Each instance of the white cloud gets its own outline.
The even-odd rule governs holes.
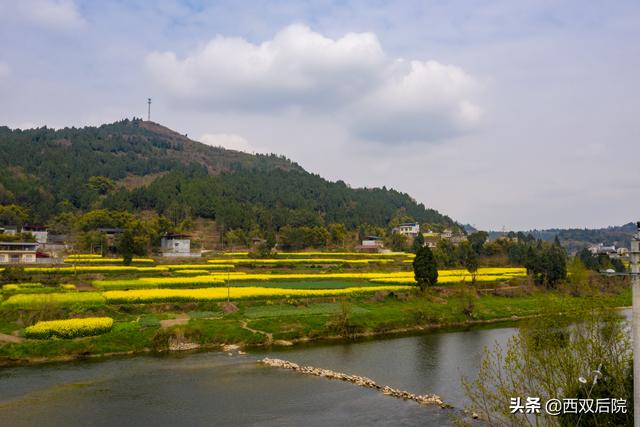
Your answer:
[[[431,141],[456,135],[469,129],[479,121],[480,110],[472,100],[475,84],[473,78],[458,67],[442,64],[436,61],[411,61],[387,57],[374,33],[349,33],[340,38],[330,39],[299,24],[283,28],[270,40],[256,45],[240,38],[216,37],[199,50],[181,59],[173,52],[154,52],[147,56],[147,67],[159,88],[184,105],[223,111],[248,111],[273,113],[274,109],[289,109],[335,115],[353,134],[366,139],[386,142]]]
[[[337,40],[327,38],[300,25],[292,25],[277,33],[273,39],[256,45],[239,38],[216,37],[198,51],[180,61],[174,52],[152,53],[146,58],[149,69],[156,80],[178,98],[201,102],[228,109],[263,109],[328,104],[332,107],[375,85],[379,66],[383,60],[382,50],[376,37],[370,33],[350,33]]]
[[[202,134],[198,140],[203,143],[211,146],[222,147],[229,149],[246,152],[251,152],[256,151],[251,146],[247,140],[240,136],[235,134]]]
[[[73,0],[22,0],[14,3],[15,10],[12,11],[14,15],[38,26],[57,31],[68,31],[77,29],[85,25],[85,22],[78,10],[77,6]],[[7,9],[11,9],[11,6],[2,11],[7,13]]]
[[[459,67],[441,64],[435,61],[407,61],[399,60],[394,65],[388,81],[377,90],[352,106],[349,127],[356,135],[369,139],[393,142],[413,142],[423,140],[438,140],[473,128],[480,119],[481,111],[469,98],[477,86],[473,79]]]

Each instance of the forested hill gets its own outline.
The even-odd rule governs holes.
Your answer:
[[[553,241],[557,238],[566,249],[571,253],[575,253],[583,249],[592,245],[601,243],[608,246],[612,245],[629,248],[631,238],[637,230],[636,224],[631,222],[620,226],[612,226],[598,229],[576,228],[563,229],[557,228],[539,230],[535,229],[522,232],[518,232],[518,234],[529,235],[536,239],[546,241]],[[505,235],[505,232],[489,231],[489,239],[494,240]],[[508,237],[516,236],[515,232],[509,232]]]
[[[575,252],[585,247],[595,244],[602,243],[606,245],[615,245],[619,247],[629,247],[631,238],[637,229],[635,223],[631,222],[621,226],[614,226],[596,229],[581,229],[577,228],[571,229],[558,229],[534,230],[529,232],[538,239],[551,241],[557,236],[564,246],[571,252]]]
[[[201,144],[155,123],[134,119],[96,127],[52,129],[13,130],[0,126],[0,201],[2,205],[16,204],[27,209],[29,222],[45,223],[63,212],[79,213],[102,208],[139,212],[152,210],[178,220],[185,217],[213,218],[227,228],[248,228],[277,229],[283,225],[326,225],[330,223],[342,223],[349,227],[367,224],[379,227],[388,227],[392,221],[407,220],[445,224],[453,224],[452,219],[418,203],[406,194],[386,189],[352,189],[342,181],[332,182],[307,172],[294,162],[277,155],[255,155]]]

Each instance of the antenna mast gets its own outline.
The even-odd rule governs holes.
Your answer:
[[[148,98],[148,121],[150,121],[150,116],[151,102],[152,102],[151,98]]]

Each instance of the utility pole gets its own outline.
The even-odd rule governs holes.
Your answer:
[[[630,262],[631,270],[632,292],[632,323],[633,347],[634,403],[634,427],[640,427],[640,220],[637,224],[637,230],[631,240]]]
[[[150,121],[150,116],[151,102],[152,102],[151,98],[148,98],[148,121]]]

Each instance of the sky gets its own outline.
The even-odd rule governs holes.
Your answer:
[[[358,187],[386,186],[407,193],[427,206],[482,229],[524,230],[557,227],[603,227],[640,219],[640,3],[632,1],[417,1],[221,1],[171,0],[148,1],[0,0],[0,124],[15,128],[99,125],[129,117],[146,117],[148,96],[152,98],[152,120],[207,144],[246,151],[283,154],[311,172]]]

